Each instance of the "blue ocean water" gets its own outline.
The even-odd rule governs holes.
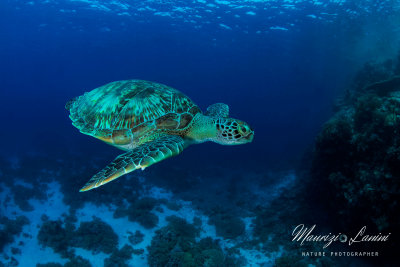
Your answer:
[[[245,0],[138,1],[127,0],[2,0],[0,4],[0,113],[2,146],[0,150],[1,204],[2,230],[6,229],[9,234],[0,235],[0,266],[34,266],[51,262],[83,266],[153,266],[268,266],[283,264],[276,260],[285,250],[300,256],[299,248],[290,248],[276,239],[291,241],[290,232],[294,225],[306,222],[276,217],[276,222],[288,228],[279,231],[271,226],[271,236],[265,237],[257,223],[264,209],[275,200],[275,208],[282,209],[297,196],[282,194],[283,190],[295,191],[298,187],[291,187],[299,177],[295,170],[307,167],[305,161],[323,124],[332,116],[334,103],[352,83],[356,72],[367,62],[379,62],[397,56],[399,51],[400,5],[399,1],[347,0]],[[255,131],[253,143],[239,146],[221,146],[211,142],[189,147],[180,155],[152,166],[144,171],[136,171],[92,192],[78,193],[79,189],[98,171],[122,152],[94,138],[81,134],[71,124],[64,104],[73,98],[109,82],[128,79],[142,79],[169,85],[190,97],[204,112],[210,104],[221,102],[230,105],[230,116],[248,122]],[[162,229],[166,227],[191,245],[190,249],[181,244],[164,244]],[[310,264],[335,264],[344,258],[332,258],[326,263],[310,258]],[[137,243],[130,240],[137,230],[144,234],[144,241]],[[182,232],[187,227],[189,232],[200,232],[195,238]],[[107,240],[92,240],[97,235],[109,236]],[[301,205],[292,214],[305,214]],[[21,229],[7,230],[19,222]],[[210,235],[214,241],[198,241]],[[98,226],[85,226],[83,222],[90,222]],[[203,252],[213,249],[213,257]],[[89,236],[87,229],[98,229]],[[267,246],[264,239],[273,240]],[[167,219],[170,214],[178,217]]]

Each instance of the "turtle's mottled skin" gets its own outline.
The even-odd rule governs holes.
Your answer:
[[[66,103],[66,109],[70,111],[70,117],[74,126],[83,133],[97,138],[107,143],[117,147],[128,152],[119,156],[105,168],[90,179],[80,191],[86,191],[100,186],[136,169],[143,169],[159,161],[178,154],[190,144],[211,141],[226,145],[244,144],[252,141],[254,133],[252,129],[244,122],[228,117],[229,107],[223,103],[212,104],[204,115],[199,108],[185,95],[173,88],[153,82],[138,80],[126,80],[113,82],[95,89]]]

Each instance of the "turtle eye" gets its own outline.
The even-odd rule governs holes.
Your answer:
[[[241,126],[240,125],[239,130],[242,134],[246,134],[248,130],[249,129],[245,126]]]

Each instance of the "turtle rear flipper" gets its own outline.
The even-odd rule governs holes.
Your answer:
[[[65,106],[66,110],[70,111],[73,104],[79,97],[74,97],[74,98],[67,102]]]
[[[182,152],[185,147],[185,142],[180,136],[164,135],[142,145],[132,150],[120,155],[116,158],[102,170],[91,178],[80,191],[81,192],[87,191],[98,187],[118,178],[123,175],[138,169],[144,169],[149,166],[160,161],[176,155]]]

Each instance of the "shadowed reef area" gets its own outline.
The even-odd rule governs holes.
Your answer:
[[[308,187],[314,193],[309,196],[309,201],[317,203],[327,211],[329,217],[336,218],[329,224],[338,229],[349,229],[356,233],[363,225],[370,230],[363,235],[390,233],[389,242],[364,242],[357,245],[357,249],[379,251],[381,256],[379,260],[394,264],[395,258],[395,245],[399,240],[395,232],[400,226],[400,133],[400,54],[396,58],[387,60],[383,62],[368,62],[358,72],[354,79],[353,84],[337,102],[334,115],[324,125],[316,139],[309,176]]]

